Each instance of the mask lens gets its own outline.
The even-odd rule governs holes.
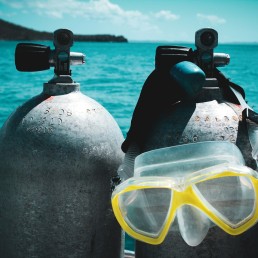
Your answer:
[[[217,216],[233,228],[237,228],[244,223],[249,219],[250,219],[254,211],[255,203],[255,193],[253,185],[251,181],[248,177],[240,176],[231,176],[229,177],[225,177],[213,179],[198,183],[194,186],[195,190],[198,194],[203,200],[207,207],[213,211]]]
[[[131,228],[138,233],[153,238],[157,238],[162,230],[168,214],[171,202],[172,191],[170,189],[162,188],[153,188],[151,189],[144,189],[136,190],[124,193],[119,196],[119,206],[124,219]]]

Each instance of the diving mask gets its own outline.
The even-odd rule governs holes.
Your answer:
[[[205,237],[210,227],[210,220],[226,232],[232,235],[237,235],[243,233],[255,224],[258,218],[257,203],[256,196],[258,196],[258,177],[257,172],[245,166],[241,152],[234,144],[227,142],[203,142],[163,148],[143,153],[136,158],[135,163],[134,177],[128,179],[116,187],[112,195],[112,206],[116,217],[121,226],[129,235],[138,240],[152,244],[161,244],[177,218],[179,229],[184,240],[190,245],[194,246],[199,244]]]

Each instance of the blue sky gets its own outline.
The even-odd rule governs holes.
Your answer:
[[[5,20],[37,30],[53,32],[55,30],[61,28],[67,28],[78,34],[106,34],[123,35],[130,40],[176,41],[193,42],[195,31],[201,28],[208,27],[216,29],[219,34],[219,42],[258,42],[258,0],[152,0],[0,0],[0,17]]]

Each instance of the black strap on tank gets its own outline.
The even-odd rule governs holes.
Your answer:
[[[127,152],[128,148],[132,142],[136,142],[140,147],[142,142],[144,142],[148,134],[150,126],[154,123],[157,116],[159,114],[169,106],[183,99],[185,95],[184,91],[170,75],[169,70],[172,66],[179,62],[192,60],[192,52],[193,54],[192,48],[172,46],[162,46],[156,48],[155,69],[146,80],[141,91],[139,98],[132,116],[131,125],[126,138],[121,147],[124,152]]]
[[[228,103],[231,107],[237,114],[242,116],[242,118],[239,123],[239,125],[238,132],[241,134],[240,130],[242,130],[242,135],[244,135],[247,137],[245,147],[246,150],[242,153],[244,157],[248,160],[249,164],[246,164],[249,166],[255,169],[257,169],[257,161],[256,157],[253,156],[252,152],[253,148],[256,144],[257,143],[252,141],[255,139],[252,139],[251,133],[252,132],[248,131],[253,129],[247,128],[253,123],[255,127],[258,127],[258,114],[247,104],[242,95],[241,93],[234,88],[232,89],[231,87],[231,90],[237,99],[241,106],[240,110],[234,105],[230,103]],[[238,145],[238,142],[235,143]],[[248,155],[248,157],[246,156],[244,155]],[[250,154],[252,157],[251,159]]]
[[[250,120],[258,125],[258,113],[255,112],[255,111],[248,109],[244,109],[243,112],[243,117],[246,118],[250,119]]]
[[[228,101],[235,104],[240,104],[240,103],[237,97],[232,90],[231,87],[241,94],[244,100],[245,98],[245,93],[242,87],[232,82],[227,78],[226,78],[224,74],[216,68],[214,70],[214,74],[215,78],[217,78],[220,89],[221,88],[224,98]]]
[[[254,125],[258,131],[258,113],[257,113],[254,111],[247,108],[245,109],[244,109],[242,113],[242,117],[245,122],[245,123],[247,127],[247,123],[251,126],[250,130],[253,130],[251,129]],[[252,157],[255,162],[255,165],[252,167],[255,167],[256,171],[258,167],[257,153],[255,149],[254,149],[257,143],[257,141],[253,139],[252,140],[251,132],[248,131],[249,141],[252,149]],[[253,122],[253,126],[252,124]],[[248,130],[248,128],[246,129]]]

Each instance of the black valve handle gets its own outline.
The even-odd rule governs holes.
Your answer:
[[[50,59],[50,51],[51,53],[50,47],[38,44],[28,43],[20,43],[16,45],[15,56],[15,61],[16,69],[19,71],[29,72],[46,70],[50,68],[49,57]]]

